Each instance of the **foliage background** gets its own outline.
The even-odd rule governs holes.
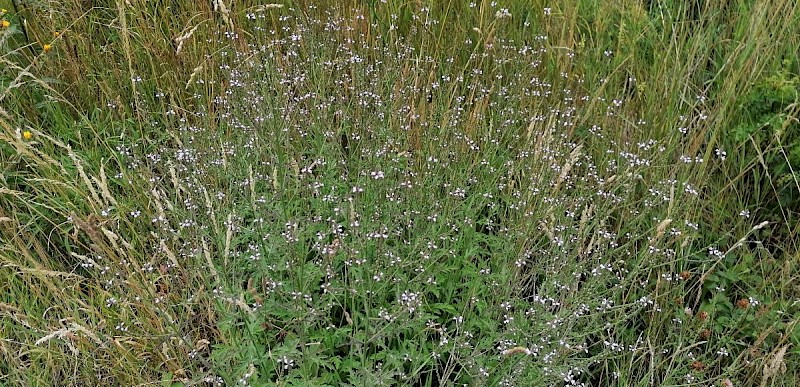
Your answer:
[[[554,385],[574,382],[592,385],[796,385],[798,364],[797,246],[798,162],[798,11],[793,1],[544,1],[404,2],[387,1],[283,2],[279,8],[253,2],[109,1],[0,1],[7,26],[0,30],[0,240],[0,353],[0,381],[14,385],[172,384],[335,385]]]

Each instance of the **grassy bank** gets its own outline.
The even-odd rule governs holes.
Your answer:
[[[88,8],[80,2],[0,2],[0,157],[3,170],[0,185],[0,353],[0,382],[12,385],[420,385],[796,385],[798,361],[797,208],[800,203],[798,115],[800,19],[794,1],[685,4],[667,1],[467,2],[341,2],[324,6],[302,1],[270,5],[241,3],[141,2],[119,0]]]

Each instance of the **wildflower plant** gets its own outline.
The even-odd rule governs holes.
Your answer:
[[[67,81],[84,65],[93,72],[115,71],[116,84],[73,84],[56,90],[45,82],[21,82],[32,71],[49,72],[33,59],[12,78],[4,71],[2,93],[18,120],[0,110],[0,155],[9,166],[3,176],[0,233],[12,242],[0,252],[8,298],[1,301],[4,362],[0,369],[7,379],[72,384],[153,382],[216,385],[667,385],[793,381],[796,359],[796,306],[790,302],[794,265],[778,263],[776,249],[764,248],[762,235],[773,226],[754,204],[731,204],[724,174],[738,150],[719,141],[713,129],[729,107],[719,94],[729,86],[696,73],[707,58],[683,26],[691,15],[612,4],[604,7],[576,1],[574,7],[516,2],[472,1],[447,5],[382,1],[367,6],[278,4],[231,10],[221,1],[213,11],[224,23],[200,22],[164,14],[157,27],[136,24],[162,11],[117,5],[100,61],[116,61],[111,71],[80,57],[97,49],[83,40],[84,28],[110,15],[90,11],[67,30],[57,23],[45,27],[61,33],[52,63],[62,63]],[[788,19],[765,26],[782,32],[798,26]],[[740,49],[729,49],[730,62],[747,59]],[[170,42],[141,36],[160,36],[170,30]],[[767,275],[783,284],[770,288]]]

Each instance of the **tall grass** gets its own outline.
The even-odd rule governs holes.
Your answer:
[[[796,385],[798,364],[796,217],[792,128],[797,119],[798,14],[795,2],[566,1],[551,5],[540,1],[364,2],[221,3],[118,1],[87,7],[81,2],[0,2],[8,26],[0,31],[0,157],[3,167],[0,201],[0,337],[0,382],[15,385],[175,385]],[[753,102],[774,115],[753,116]],[[776,83],[780,98],[762,96]]]

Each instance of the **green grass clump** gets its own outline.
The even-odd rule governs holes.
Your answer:
[[[286,2],[279,4],[102,1],[91,9],[78,2],[2,2],[0,93],[0,239],[1,383],[44,385],[146,384],[179,385],[796,385],[799,369],[796,246],[796,136],[798,12],[795,3],[781,0],[716,5],[666,1],[476,2]]]

